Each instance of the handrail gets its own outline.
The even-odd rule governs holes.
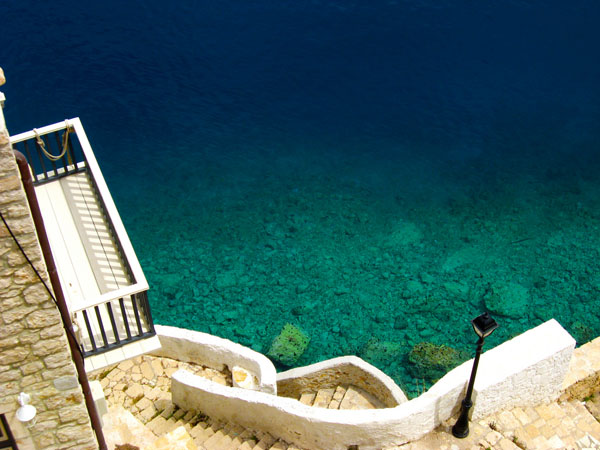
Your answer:
[[[146,291],[111,301],[82,310],[76,315],[81,346],[85,357],[101,354],[130,343],[150,337],[156,334],[149,308]]]
[[[125,258],[128,262],[136,283],[145,286],[146,291],[148,288],[148,284],[133,248],[109,190],[104,179],[101,175],[100,169],[80,120],[80,119],[77,117],[68,121],[74,128],[87,161],[88,167],[97,186],[100,196],[104,201],[104,205],[107,213],[111,219],[114,229],[123,251]]]
[[[135,283],[135,284],[118,289],[88,300],[78,301],[76,305],[69,310],[74,313],[110,302],[110,301],[136,294],[148,290],[148,285],[143,283]]]
[[[62,130],[67,128],[66,124],[67,125],[72,126],[71,122],[75,120],[79,121],[79,117],[74,119],[68,119],[64,121],[42,127],[37,129],[37,132],[40,136],[43,135]],[[35,138],[36,136],[35,132],[32,130],[9,137],[12,144]]]
[[[80,119],[77,117],[39,128],[34,132],[33,130],[18,134],[10,138],[11,143],[14,144],[62,130],[68,127],[73,129],[77,137],[85,159],[85,164],[95,184],[107,214],[111,220],[114,232],[118,241],[124,257],[128,264],[138,293],[149,288],[147,281],[135,253],[110,192],[102,175],[98,164]],[[91,306],[108,301],[106,295],[93,300]],[[124,295],[128,295],[136,292],[129,292]],[[78,168],[82,163],[77,163]]]

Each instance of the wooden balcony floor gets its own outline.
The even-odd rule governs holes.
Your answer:
[[[35,190],[65,298],[70,311],[79,311],[72,314],[72,319],[78,330],[78,337],[86,348],[91,348],[91,342],[81,308],[86,304],[103,295],[132,284],[115,241],[88,174],[83,171],[47,183],[36,186]],[[95,314],[87,314],[96,344],[102,343],[103,339],[98,320]],[[131,331],[137,327],[131,301],[125,304],[127,320]],[[113,364],[125,358],[125,354],[113,351],[113,355],[104,354],[104,358],[94,358],[98,361],[108,360],[107,364]],[[126,335],[125,323],[120,314],[115,314],[118,334],[122,337]],[[98,308],[102,323],[110,325],[111,321],[106,308]],[[129,357],[144,353],[146,346],[134,346],[127,344],[131,349]],[[119,311],[120,306],[118,298],[111,301],[112,311]],[[105,334],[111,344],[117,340],[110,329]],[[99,368],[99,362],[91,365],[90,370]],[[143,323],[143,328],[147,329],[147,323]],[[143,314],[139,318],[144,322]],[[149,347],[157,348],[154,344]]]

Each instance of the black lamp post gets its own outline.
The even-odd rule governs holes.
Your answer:
[[[468,414],[470,409],[473,405],[471,398],[477,369],[484,341],[499,325],[492,319],[487,312],[472,320],[472,324],[475,332],[479,337],[477,344],[476,354],[474,361],[466,395],[462,403],[462,409],[459,417],[452,429],[452,434],[458,438],[464,438],[468,436],[469,432]]]

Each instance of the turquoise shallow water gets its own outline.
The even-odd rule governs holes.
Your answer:
[[[446,368],[472,355],[476,338],[468,321],[488,309],[501,325],[485,345],[491,347],[554,316],[581,343],[599,334],[600,126],[600,61],[597,56],[599,7],[593,2],[488,2],[484,5],[461,2],[374,1],[248,2],[225,0],[217,4],[201,1],[168,5],[153,1],[86,5],[60,0],[50,10],[25,2],[4,2],[0,9],[7,25],[2,42],[7,124],[13,133],[80,115],[151,286],[150,300],[156,322],[214,333],[266,353],[283,326],[291,322],[311,339],[297,366],[344,354],[357,354],[389,373],[412,395],[439,378],[439,371],[425,372],[417,359],[431,354]],[[456,351],[423,346],[422,342],[448,346]]]

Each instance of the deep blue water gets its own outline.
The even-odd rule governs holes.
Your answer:
[[[472,336],[468,320],[485,309],[485,299],[497,284],[515,283],[525,287],[530,302],[519,317],[501,318],[495,344],[554,316],[581,341],[600,334],[598,259],[600,139],[600,3],[593,1],[306,1],[222,1],[39,2],[10,0],[1,3],[0,65],[7,76],[5,116],[11,134],[76,116],[80,116],[152,287],[151,300],[157,322],[209,331],[265,352],[285,322],[301,326],[312,341],[299,365],[346,353],[358,353],[386,370],[411,391],[414,378],[404,368],[411,345],[424,340],[470,351]],[[391,362],[371,354],[373,340],[396,345]],[[452,290],[447,283],[463,283],[465,291]]]

